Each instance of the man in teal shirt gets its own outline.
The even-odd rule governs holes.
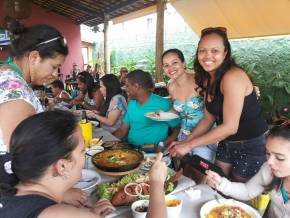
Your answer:
[[[172,104],[167,99],[151,93],[154,88],[154,84],[151,75],[147,72],[140,70],[135,70],[128,74],[126,84],[126,89],[128,96],[130,99],[128,106],[127,112],[123,120],[123,124],[114,134],[116,137],[121,138],[125,137],[128,133],[128,142],[136,147],[142,148],[146,151],[153,151],[153,148],[144,149],[143,145],[153,144],[156,145],[160,142],[165,141],[167,145],[172,141],[176,139],[179,130],[179,126],[180,120],[178,119],[166,122],[166,121],[158,122],[160,121],[154,121],[144,116],[149,112],[155,112],[160,110],[164,111],[168,111],[172,108]],[[168,137],[169,129],[174,128],[172,134]]]

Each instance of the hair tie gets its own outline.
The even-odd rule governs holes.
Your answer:
[[[12,170],[12,161],[10,160],[4,163],[4,169],[7,174],[13,174],[14,172]]]
[[[12,169],[12,155],[6,151],[7,152],[1,152],[1,162],[3,165],[4,171],[8,174],[14,174],[13,170]]]

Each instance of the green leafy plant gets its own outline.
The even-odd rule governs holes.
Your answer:
[[[251,78],[256,86],[258,86],[261,92],[261,96],[259,100],[261,104],[262,109],[268,121],[271,122],[271,120],[278,118],[282,115],[289,117],[289,113],[282,113],[287,111],[287,107],[290,103],[290,76],[289,72],[283,71],[277,72],[267,71],[263,72],[259,72],[256,68],[256,64],[253,63],[248,65],[244,66],[244,68]]]

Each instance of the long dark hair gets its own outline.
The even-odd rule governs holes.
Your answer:
[[[290,121],[288,121],[288,124],[284,125],[276,126],[274,127],[269,131],[268,138],[280,137],[290,142]],[[266,188],[267,191],[269,191],[275,188],[276,189],[278,189],[282,183],[282,178],[279,178],[274,176],[274,177],[270,184]]]
[[[50,166],[59,159],[70,159],[72,151],[77,147],[78,141],[72,135],[76,130],[78,123],[73,114],[69,112],[56,110],[56,111],[43,112],[32,116],[22,121],[13,132],[11,138],[10,145],[11,163],[13,172],[21,182],[32,182],[40,178],[48,168]],[[1,185],[0,191],[0,195],[14,194],[16,190],[12,191],[8,184],[4,185]]]
[[[52,58],[58,54],[66,56],[68,53],[68,48],[65,39],[59,31],[53,27],[44,24],[31,26],[32,27],[25,27],[19,23],[17,21],[11,25],[10,29],[9,29],[14,36],[14,38],[11,43],[10,48],[10,52],[12,57],[20,58],[21,57],[28,52],[35,50],[38,51],[41,58]]]
[[[106,88],[106,98],[104,103],[101,107],[100,111],[103,116],[105,116],[109,107],[111,99],[116,95],[121,94],[122,94],[121,84],[120,83],[118,77],[112,74],[108,74],[104,76],[100,79],[100,80]]]
[[[241,67],[237,65],[232,57],[231,46],[228,39],[227,35],[225,31],[218,28],[210,28],[207,30],[202,32],[202,34],[197,48],[195,57],[194,62],[194,67],[196,84],[198,85],[200,94],[202,97],[207,89],[209,94],[214,96],[215,93],[217,88],[220,88],[216,86],[218,86],[224,74],[233,67],[237,67],[241,68]],[[200,43],[205,36],[209,35],[212,34],[216,34],[220,36],[223,40],[223,43],[225,48],[225,52],[227,52],[227,53],[223,62],[218,68],[216,71],[214,80],[210,85],[210,76],[208,72],[203,69],[198,60],[198,52],[200,44]],[[207,81],[207,84],[204,83]]]
[[[81,82],[85,84],[86,84],[87,89],[83,92],[84,96],[87,92],[89,97],[91,99],[93,99],[94,92],[100,87],[94,82],[94,79],[91,74],[86,71],[84,71],[80,72],[77,76],[77,79]]]

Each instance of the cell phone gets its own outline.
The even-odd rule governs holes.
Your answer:
[[[189,164],[202,173],[206,175],[206,170],[210,170],[215,172],[219,174],[220,176],[225,177],[225,175],[221,168],[217,166],[209,161],[197,155],[193,155],[192,157],[191,155],[189,159],[188,157]]]

